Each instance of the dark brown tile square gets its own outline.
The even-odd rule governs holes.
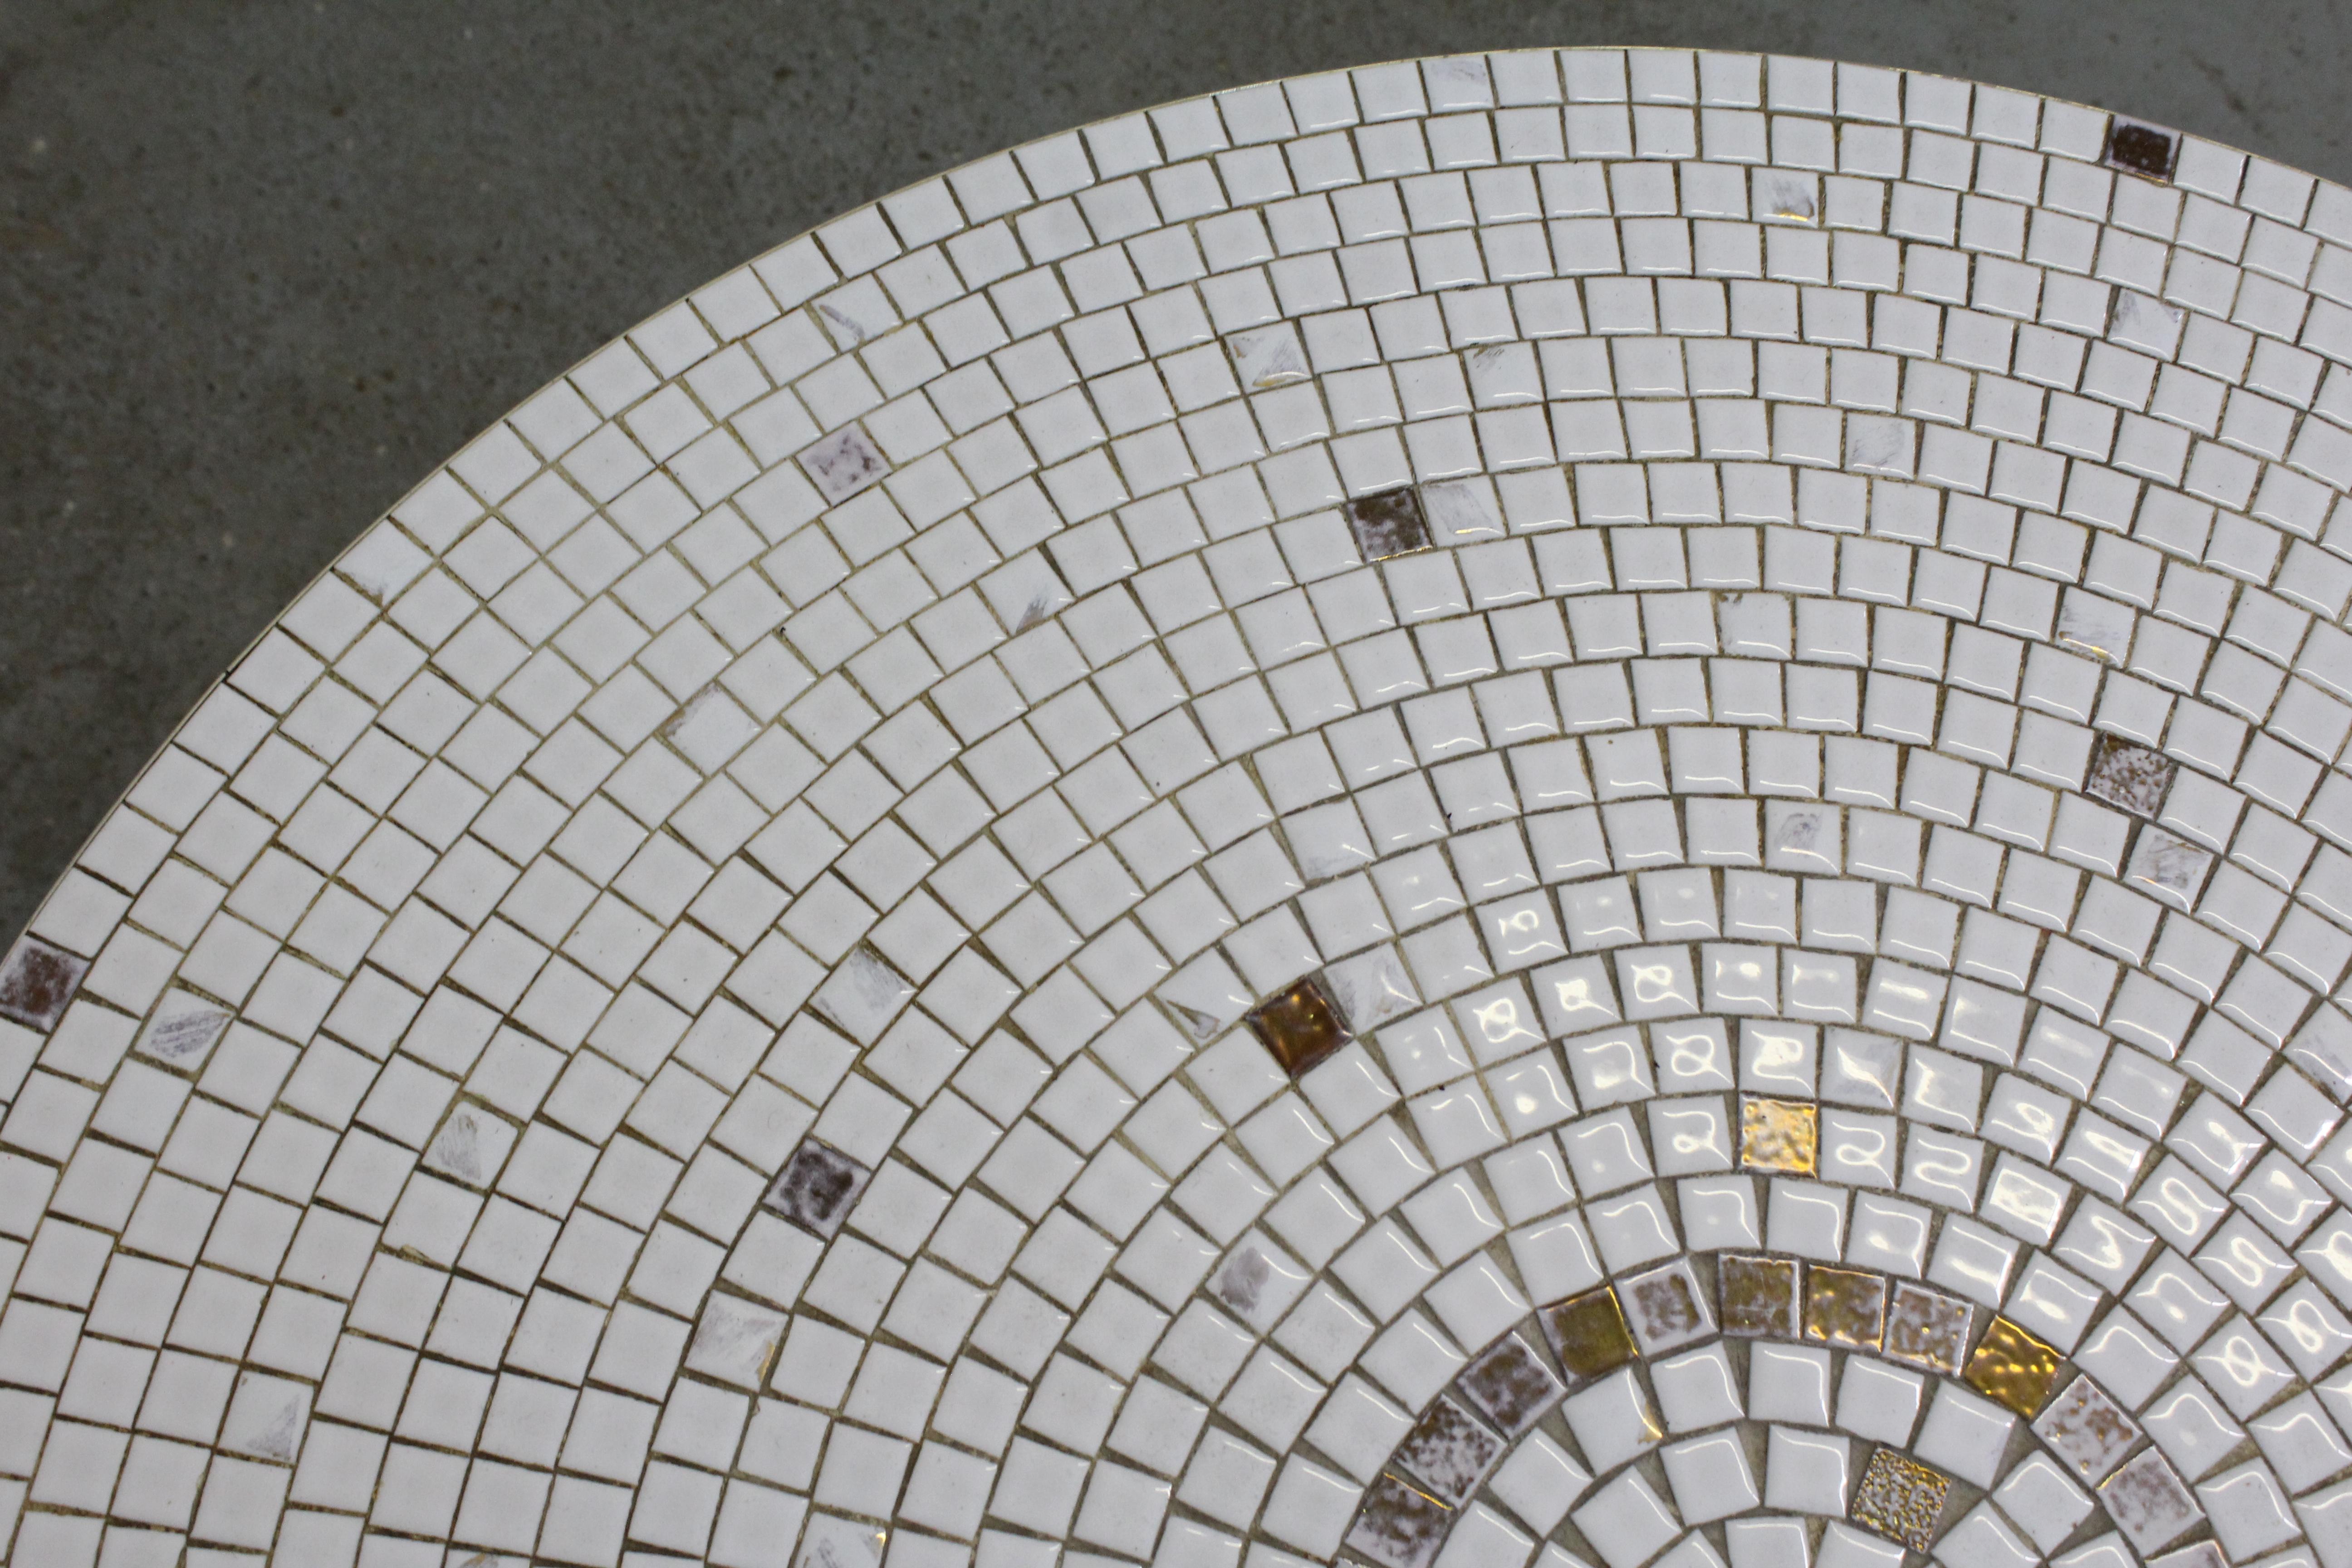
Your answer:
[[[2170,179],[2177,159],[2179,140],[2175,134],[2158,128],[2116,118],[2112,122],[2101,160],[2111,166],[2162,181]]]
[[[1349,1042],[1350,1037],[1341,1020],[1339,1009],[1318,978],[1309,974],[1258,1005],[1247,1015],[1246,1023],[1276,1060],[1295,1079]]]
[[[1442,1544],[1452,1521],[1452,1510],[1442,1502],[1395,1476],[1384,1473],[1371,1486],[1346,1538],[1346,1545],[1385,1568],[1426,1568]]]
[[[1887,1299],[1887,1280],[1875,1273],[1815,1265],[1807,1270],[1805,1296],[1805,1338],[1842,1347],[1876,1350],[1882,1342]]]
[[[1587,1379],[1601,1376],[1632,1360],[1638,1352],[1614,1290],[1605,1287],[1544,1309],[1538,1316],[1564,1368],[1574,1377]]]
[[[1368,563],[1432,548],[1433,541],[1418,494],[1412,487],[1402,487],[1355,499],[1346,504],[1345,512],[1363,561]]]
[[[1460,1508],[1475,1489],[1479,1479],[1502,1452],[1503,1441],[1451,1398],[1440,1397],[1421,1418],[1394,1453],[1395,1461],[1426,1484],[1433,1495],[1452,1506]]]
[[[1565,1394],[1564,1384],[1531,1346],[1515,1332],[1474,1360],[1457,1379],[1455,1388],[1460,1396],[1507,1436],[1516,1438],[1530,1427]]]
[[[1722,1253],[1717,1258],[1718,1289],[1724,1331],[1738,1336],[1793,1338],[1798,1334],[1800,1266],[1792,1259]]]
[[[2175,762],[2151,748],[2109,735],[2101,743],[2084,786],[2084,793],[2145,818],[2153,819],[2159,812],[2176,770]]]
[[[829,1238],[837,1233],[872,1174],[864,1164],[813,1138],[803,1140],[761,1199],[765,1207],[813,1233]]]
[[[0,1015],[45,1034],[56,1025],[89,967],[88,962],[36,937],[23,936],[0,967]]]
[[[1885,1354],[1948,1375],[1958,1375],[1967,1352],[1971,1309],[1966,1301],[1946,1297],[1908,1283],[1896,1285],[1887,1313],[1884,1342]]]

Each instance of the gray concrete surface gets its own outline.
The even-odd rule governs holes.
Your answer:
[[[1411,55],[1538,44],[1672,44],[1801,53],[1927,68],[2079,99],[2230,142],[2336,179],[2352,178],[2352,7],[2325,0],[1598,0],[1585,4],[1296,0],[836,0],[833,3],[396,0],[10,0],[0,7],[0,935],[15,932],[109,806],[214,676],[349,539],[469,436],[586,352],[734,263],[837,212],[998,147],[1137,107],[1255,79]]]

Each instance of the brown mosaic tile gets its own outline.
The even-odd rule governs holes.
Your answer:
[[[1622,1281],[1619,1287],[1628,1321],[1643,1354],[1654,1355],[1664,1353],[1714,1332],[1714,1326],[1696,1277],[1688,1260],[1679,1259],[1660,1268]]]
[[[1607,1286],[1543,1310],[1539,1317],[1564,1368],[1575,1378],[1589,1379],[1601,1376],[1633,1359],[1638,1351],[1614,1289]]]
[[[2157,180],[2170,180],[2177,159],[2179,139],[2169,132],[2117,118],[2113,121],[2102,153],[2103,163]]]
[[[1441,1397],[1424,1413],[1395,1451],[1394,1460],[1425,1484],[1432,1494],[1451,1506],[1460,1508],[1475,1489],[1478,1480],[1502,1453],[1503,1441],[1453,1399]]]
[[[2204,1514],[2191,1492],[2159,1451],[2150,1447],[2126,1464],[2098,1488],[2101,1503],[2131,1543],[2143,1555],[2165,1547],[2198,1522]]]
[[[1456,1394],[1507,1436],[1515,1438],[1531,1427],[1563,1394],[1566,1387],[1529,1343],[1514,1332],[1475,1359],[1455,1382]]]
[[[1959,1373],[1967,1352],[1971,1313],[1969,1304],[1908,1283],[1895,1285],[1889,1304],[1883,1342],[1886,1355],[1953,1376]]]
[[[2020,1415],[2031,1419],[2047,1401],[2063,1364],[2058,1351],[2002,1315],[1996,1315],[1966,1366],[1965,1380],[1979,1392]]]
[[[1250,1028],[1288,1074],[1297,1079],[1348,1044],[1351,1037],[1342,1022],[1336,1005],[1317,976],[1305,976],[1250,1011],[1245,1019]]]
[[[1366,495],[1347,503],[1345,512],[1362,560],[1368,563],[1433,548],[1433,542],[1417,490],[1408,486]]]
[[[2142,817],[2153,819],[2160,809],[2176,771],[2176,763],[2158,751],[2109,735],[2101,743],[2084,785],[2084,793]]]
[[[2090,1376],[2077,1376],[2033,1423],[2033,1429],[2059,1458],[2083,1479],[2095,1482],[2105,1477],[2140,1437],[2142,1429]]]
[[[1800,1331],[1799,1300],[1800,1266],[1792,1259],[1721,1253],[1717,1259],[1720,1305],[1725,1333],[1753,1337],[1795,1337]]]
[[[1849,1510],[1853,1520],[1913,1551],[1925,1552],[1933,1542],[1951,1482],[1947,1477],[1892,1449],[1881,1447],[1871,1456]]]
[[[863,1163],[811,1137],[799,1144],[761,1200],[765,1207],[807,1230],[827,1238],[836,1234],[873,1174]]]
[[[22,937],[0,966],[0,1016],[46,1034],[58,1023],[89,967],[88,962],[35,937]]]
[[[1877,1273],[1817,1266],[1807,1269],[1805,1286],[1804,1334],[1807,1339],[1842,1347],[1877,1350],[1882,1342],[1887,1301],[1887,1280]]]
[[[1818,1109],[1811,1104],[1757,1098],[1743,1100],[1741,1117],[1741,1164],[1744,1169],[1809,1176],[1816,1172],[1818,1150]]]
[[[1445,1504],[1392,1474],[1382,1474],[1369,1489],[1345,1540],[1348,1547],[1386,1568],[1426,1568],[1444,1541],[1452,1521],[1452,1511]]]

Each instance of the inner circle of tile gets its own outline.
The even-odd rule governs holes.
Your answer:
[[[773,1563],[845,1568],[1715,1565],[2351,1562],[2352,1024],[2331,998],[2352,955],[2352,639],[2340,626],[2352,589],[2352,193],[2205,142],[2032,95],[1875,68],[1669,50],[1573,50],[1412,61],[1238,89],[1058,135],[890,195],[698,289],[523,404],[372,527],[210,693],[101,827],[0,969],[0,1537],[23,1563]]]

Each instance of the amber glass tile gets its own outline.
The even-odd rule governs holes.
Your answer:
[[[2003,1316],[1996,1315],[1964,1370],[1966,1380],[1981,1393],[2023,1417],[2032,1418],[2047,1402],[2063,1364],[2058,1351]]]
[[[1544,1310],[1544,1324],[1563,1365],[1572,1376],[1587,1379],[1601,1376],[1631,1361],[1638,1352],[1613,1288],[1605,1287]]]
[[[1249,1026],[1286,1071],[1296,1079],[1346,1045],[1350,1038],[1334,1002],[1315,975],[1304,977],[1260,1005],[1247,1016]]]
[[[1958,1375],[1967,1351],[1971,1312],[1968,1303],[1906,1283],[1895,1287],[1885,1329],[1884,1347],[1886,1354],[1947,1374]]]
[[[1798,1308],[1799,1264],[1790,1259],[1722,1253],[1717,1262],[1723,1328],[1729,1334],[1750,1336],[1795,1337],[1799,1328]]]
[[[1811,1175],[1817,1168],[1818,1110],[1812,1104],[1754,1098],[1742,1101],[1741,1164],[1746,1169],[1780,1173]]]
[[[1874,1451],[1864,1471],[1850,1510],[1853,1520],[1914,1551],[1925,1552],[1933,1541],[1950,1484],[1949,1479],[1887,1447]]]

